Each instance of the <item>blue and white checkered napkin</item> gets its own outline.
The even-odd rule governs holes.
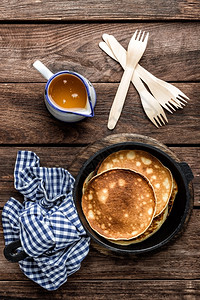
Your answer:
[[[75,208],[72,196],[72,190],[74,183],[74,179],[69,172],[61,168],[48,168],[40,167],[39,159],[35,153],[28,151],[19,151],[17,157],[14,173],[15,188],[25,196],[23,205],[13,198],[12,198],[4,205],[2,216],[2,220],[5,242],[6,245],[20,238],[23,249],[29,256],[18,263],[25,275],[43,287],[48,290],[54,290],[67,281],[67,277],[77,271],[80,267],[81,262],[89,252],[89,240],[84,229],[81,224]]]

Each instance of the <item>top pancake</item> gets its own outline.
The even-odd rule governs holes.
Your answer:
[[[145,240],[151,236],[158,231],[165,221],[167,219],[168,215],[168,205],[163,212],[158,216],[153,219],[151,224],[144,233],[135,238],[128,240],[123,240],[117,241],[110,239],[108,240],[111,242],[120,245],[128,245],[135,244],[141,242]]]
[[[145,232],[139,236],[130,240],[125,240],[115,241],[111,239],[109,239],[110,242],[121,245],[129,245],[141,242],[145,240],[151,236],[158,231],[163,224],[166,220],[170,213],[174,203],[174,201],[178,192],[178,186],[174,178],[173,179],[173,188],[170,199],[167,206],[160,215],[159,215],[153,219],[151,224]]]
[[[98,174],[107,170],[115,168],[124,168],[133,170],[147,177],[153,186],[156,197],[157,203],[155,216],[158,216],[166,207],[170,198],[172,190],[173,184],[173,179],[170,171],[155,157],[149,153],[145,151],[139,150],[122,150],[113,153],[106,158],[101,164],[98,170]]]
[[[130,170],[124,169],[114,169],[102,173],[92,178],[86,186],[82,198],[82,208],[85,216],[92,229],[94,230],[104,237],[116,240],[127,240],[138,236],[144,232],[150,225],[154,216],[156,207],[156,201],[154,192],[152,187],[148,180],[142,175]]]

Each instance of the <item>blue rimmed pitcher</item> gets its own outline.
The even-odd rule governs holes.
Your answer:
[[[83,76],[76,72],[67,70],[61,71],[54,74],[41,62],[38,59],[33,65],[42,75],[47,81],[45,88],[44,98],[47,108],[52,115],[56,118],[62,121],[69,122],[76,122],[81,120],[87,117],[94,117],[94,108],[96,104],[96,93],[94,88],[90,81]],[[64,108],[59,105],[50,97],[49,92],[49,88],[53,81],[64,74],[72,75],[79,79],[85,88],[86,92],[86,103],[85,107]]]

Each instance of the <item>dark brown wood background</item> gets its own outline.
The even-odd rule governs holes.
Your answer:
[[[6,201],[12,196],[22,201],[21,197],[13,188],[13,172],[17,151],[21,149],[32,150],[40,157],[42,166],[52,167],[59,166],[69,170],[79,151],[84,151],[85,147],[99,139],[114,133],[132,133],[150,136],[167,145],[182,161],[186,161],[192,169],[195,177],[193,181],[194,189],[194,209],[187,228],[181,236],[166,248],[156,253],[129,258],[112,255],[105,255],[92,245],[88,256],[83,262],[80,270],[69,278],[67,282],[55,292],[47,292],[24,276],[17,264],[8,263],[3,256],[4,243],[2,225],[0,229],[0,300],[35,299],[189,299],[200,299],[200,140],[200,25],[200,0],[141,0],[103,1],[21,0],[3,0],[0,4],[0,207],[1,211]],[[160,78],[174,84],[184,92],[191,99],[184,109],[172,114],[167,114],[169,122],[167,126],[157,129],[145,116],[138,95],[133,86],[130,87],[122,115],[114,132],[109,132],[106,125],[110,107],[122,74],[122,68],[97,47],[103,33],[113,34],[126,48],[132,33],[137,29],[142,29],[150,32],[149,42],[145,54],[141,60],[141,65]],[[97,93],[97,104],[95,110],[95,117],[75,124],[65,124],[55,119],[47,112],[43,100],[43,90],[46,82],[32,66],[35,59],[39,59],[54,72],[64,69],[74,70],[84,75],[93,83]],[[72,170],[75,174],[79,170]]]

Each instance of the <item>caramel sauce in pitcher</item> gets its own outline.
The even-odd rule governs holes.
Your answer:
[[[84,108],[86,107],[87,97],[87,92],[85,87],[82,81],[77,77],[71,74],[62,74],[54,78],[51,82],[48,89],[48,93],[50,100],[63,109]]]

